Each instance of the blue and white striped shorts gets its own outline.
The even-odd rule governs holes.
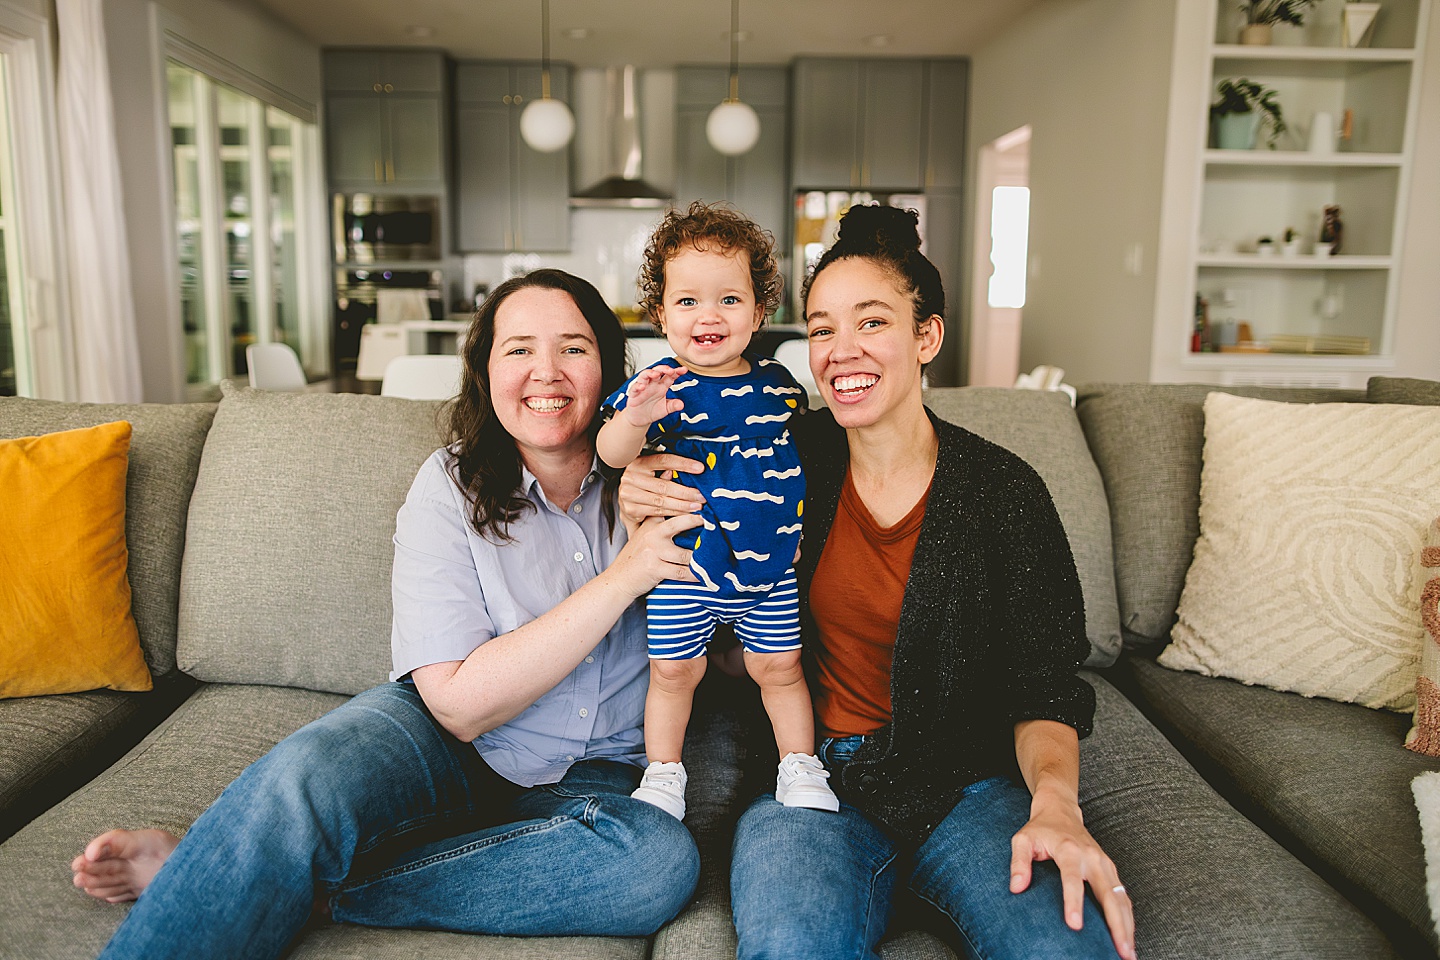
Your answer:
[[[797,650],[801,645],[798,612],[798,590],[795,572],[792,567],[767,594],[734,598],[721,598],[692,584],[674,581],[661,582],[650,594],[647,603],[649,654],[651,659],[690,659],[703,655],[718,622],[733,623],[737,637],[746,651],[754,653],[776,653]]]

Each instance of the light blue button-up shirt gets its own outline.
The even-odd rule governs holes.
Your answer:
[[[535,476],[523,468],[520,494],[536,506],[508,526],[513,540],[499,545],[478,535],[469,522],[469,507],[451,475],[453,457],[442,448],[423,464],[397,517],[393,580],[392,679],[401,679],[420,666],[462,660],[483,643],[525,625],[556,606],[614,561],[627,539],[619,519],[610,534],[601,507],[602,481],[593,469],[575,502],[564,513],[546,498]],[[587,658],[531,707],[473,742],[485,760],[497,773],[524,787],[558,781],[575,761],[603,757],[644,765],[642,721],[649,673],[643,605],[632,604]]]

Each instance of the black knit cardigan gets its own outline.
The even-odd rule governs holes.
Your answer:
[[[919,844],[953,808],[967,785],[997,775],[1019,776],[1014,747],[1014,724],[1028,719],[1055,719],[1088,736],[1094,714],[1094,690],[1075,673],[1088,654],[1082,594],[1068,540],[1043,479],[1018,456],[926,410],[939,435],[938,461],[905,592],[895,645],[891,683],[892,721],[868,740],[833,783],[840,795],[884,824],[900,839]],[[813,650],[819,637],[808,603],[809,588],[835,515],[848,463],[846,436],[827,410],[802,417],[792,426],[807,478],[804,544],[799,566],[802,630],[807,648]],[[853,570],[852,579],[863,590],[865,571]]]

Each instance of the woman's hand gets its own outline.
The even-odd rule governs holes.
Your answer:
[[[697,581],[689,566],[691,551],[674,543],[674,537],[702,524],[702,517],[688,513],[666,519],[652,518],[646,520],[631,531],[628,542],[606,572],[613,572],[618,581],[635,598],[643,596],[664,580]]]
[[[1011,893],[1021,893],[1029,886],[1034,861],[1052,860],[1061,872],[1065,921],[1071,929],[1081,929],[1084,885],[1088,883],[1105,916],[1116,950],[1124,960],[1135,960],[1134,920],[1131,902],[1113,863],[1085,828],[1078,804],[1050,799],[1043,794],[1034,797],[1031,820],[1012,838]]]
[[[1134,916],[1131,901],[1113,862],[1085,828],[1078,800],[1078,738],[1075,729],[1052,720],[1029,720],[1015,724],[1016,759],[1032,795],[1031,818],[1012,838],[1011,893],[1021,893],[1030,886],[1034,861],[1052,860],[1061,873],[1065,922],[1072,930],[1082,929],[1084,888],[1087,882],[1103,912],[1116,950],[1123,960],[1136,960]]]
[[[676,471],[695,474],[703,473],[703,466],[697,461],[671,454],[657,454],[636,458],[625,468],[619,488],[620,514],[633,536],[635,526],[648,517],[673,517],[698,511],[704,503],[704,498],[698,491],[666,477],[656,475]]]

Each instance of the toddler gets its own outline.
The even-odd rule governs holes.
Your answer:
[[[837,811],[840,803],[826,782],[829,775],[814,754],[814,718],[800,660],[799,599],[793,563],[798,556],[805,483],[785,422],[806,405],[806,393],[782,364],[749,351],[752,337],[779,301],[780,281],[771,239],[757,225],[732,210],[695,203],[685,212],[670,210],[650,238],[642,271],[643,306],[675,355],[640,371],[606,401],[608,419],[596,438],[599,456],[613,468],[628,465],[648,444],[702,462],[705,472],[678,478],[704,493],[703,526],[676,541],[693,550],[690,568],[699,582],[664,581],[647,600],[651,678],[644,716],[648,767],[634,795],[683,820],[687,777],[680,757],[695,690],[705,670],[704,654],[717,622],[733,623],[748,673],[757,681],[781,756],[775,798],[785,805]]]

